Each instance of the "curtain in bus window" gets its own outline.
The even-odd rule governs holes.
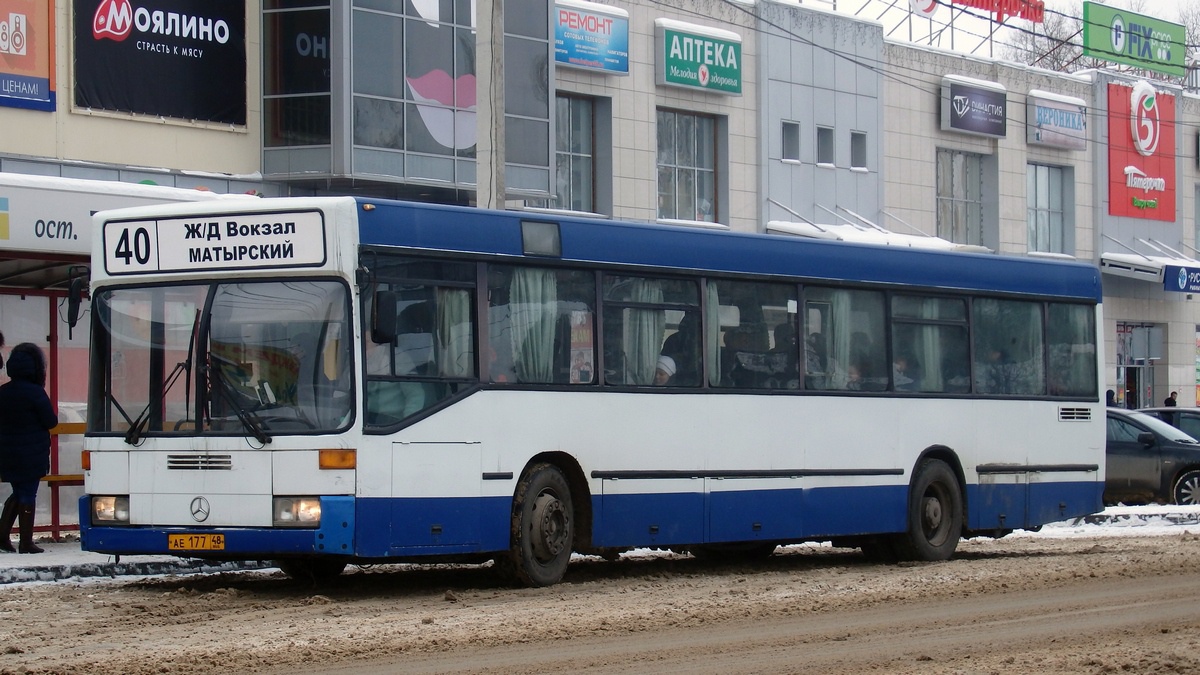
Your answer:
[[[624,314],[624,331],[623,340],[625,347],[627,384],[652,385],[665,330],[665,311],[660,309],[626,308]],[[663,300],[663,291],[660,281],[648,279],[631,279],[630,300],[634,302],[653,304],[661,304]]]
[[[510,288],[511,319],[515,368],[519,381],[549,383],[553,381],[554,369],[554,342],[558,303],[557,282],[555,274],[552,270],[530,268],[517,268],[513,272]]]
[[[973,302],[976,389],[979,393],[1009,395],[1043,395],[1045,391],[1042,308],[1041,303],[990,299],[978,299]]]
[[[473,335],[470,309],[470,294],[465,290],[459,289],[437,288],[436,320],[438,336],[436,348],[437,354],[438,373],[445,377],[471,377],[473,373]]]
[[[705,361],[709,366],[709,384],[713,386],[719,385],[722,371],[720,361],[721,350],[720,345],[721,316],[718,286],[713,282],[709,282],[706,289],[706,299],[707,311],[705,321]]]
[[[1051,303],[1048,307],[1048,322],[1047,326],[1049,365],[1049,394],[1059,396],[1097,396],[1097,377],[1094,310],[1091,306]]]

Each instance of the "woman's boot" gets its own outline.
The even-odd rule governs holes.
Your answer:
[[[18,549],[20,553],[40,553],[44,550],[37,546],[33,540],[34,514],[35,505],[21,505],[18,512],[19,518],[19,544]]]
[[[12,545],[10,537],[13,524],[16,520],[18,507],[15,495],[11,495],[4,503],[3,510],[0,514],[0,550],[8,552],[16,552],[16,549]]]

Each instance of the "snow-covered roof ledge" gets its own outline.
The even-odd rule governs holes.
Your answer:
[[[773,220],[767,223],[766,229],[767,233],[773,233],[863,244],[906,247],[923,249],[983,253],[992,253],[992,249],[982,246],[956,243],[931,235],[913,235],[894,232],[883,228],[860,226],[852,224],[839,224],[835,225]]]

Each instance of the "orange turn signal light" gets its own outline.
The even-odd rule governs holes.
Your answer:
[[[319,469],[356,469],[356,450],[352,449],[321,449],[319,452]]]
[[[90,461],[90,451],[84,450],[81,453],[81,466],[82,470],[87,471],[91,470]]]

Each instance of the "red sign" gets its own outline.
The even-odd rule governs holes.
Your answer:
[[[1174,222],[1176,218],[1176,181],[1175,100],[1173,96],[1157,92],[1148,82],[1142,81],[1131,87],[1115,83],[1108,84],[1109,178],[1109,215]]]
[[[997,22],[1003,23],[1007,17],[1016,17],[1036,23],[1044,23],[1045,4],[1043,0],[950,0],[951,4],[961,5],[986,10],[995,14]]]

